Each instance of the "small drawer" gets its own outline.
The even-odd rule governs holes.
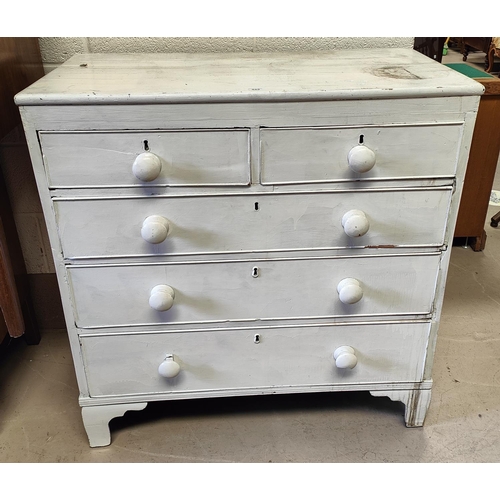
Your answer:
[[[260,131],[261,154],[261,184],[317,183],[354,180],[405,179],[416,177],[431,177],[454,176],[462,134],[463,124],[445,124],[447,125],[369,127],[363,128],[265,128]]]
[[[249,129],[232,129],[227,130],[153,131],[115,132],[72,132],[64,133],[40,132],[40,139],[47,177],[50,188],[73,187],[126,187],[159,186],[229,186],[248,185],[250,181]]]
[[[179,324],[233,321],[400,315],[428,315],[432,311],[435,287],[441,254],[436,254],[330,258],[293,258],[285,260],[226,261],[176,263],[152,265],[68,266],[74,304],[76,325],[81,328],[139,326],[151,324],[175,325]]]
[[[396,191],[261,195],[243,196],[139,198],[135,199],[53,200],[64,256],[68,259],[87,257],[182,255],[238,252],[307,250],[356,247],[410,247],[441,246],[444,241],[445,224],[451,196],[451,188]]]
[[[330,326],[233,331],[189,332],[184,333],[99,336],[93,337],[81,337],[82,353],[91,397],[158,393],[177,394],[210,391],[258,393],[258,389],[275,389],[298,386],[305,390],[309,387],[345,384],[418,382],[422,379],[430,323],[401,324]],[[339,359],[339,348],[347,347],[353,350],[340,349],[348,355]]]

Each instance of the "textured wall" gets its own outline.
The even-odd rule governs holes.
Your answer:
[[[393,47],[413,48],[413,37],[328,37],[303,38],[293,37],[242,37],[238,38],[224,37],[207,37],[191,38],[187,37],[167,38],[160,38],[148,37],[134,38],[114,37],[110,38],[92,37],[70,38],[66,37],[53,38],[39,38],[44,66],[47,73],[65,61],[71,56],[77,53],[105,53],[112,52],[123,53],[140,52],[144,53],[159,52],[228,52],[251,51],[259,52],[270,51],[298,51],[343,49]]]

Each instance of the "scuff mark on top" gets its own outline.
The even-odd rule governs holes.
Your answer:
[[[375,68],[372,72],[375,76],[387,78],[402,79],[422,79],[422,78],[412,73],[403,66],[383,66],[385,67]]]

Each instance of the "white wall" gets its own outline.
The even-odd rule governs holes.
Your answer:
[[[111,52],[122,53],[183,52],[234,52],[249,51],[258,52],[328,50],[361,48],[365,49],[385,47],[393,47],[412,48],[414,37],[256,37],[200,37],[196,38],[188,37],[163,38],[153,37],[54,37],[44,37],[39,39],[43,62],[46,72],[50,71],[65,61],[71,56],[77,53],[107,53]]]

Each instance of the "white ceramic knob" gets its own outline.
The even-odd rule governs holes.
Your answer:
[[[358,237],[362,236],[368,232],[370,225],[368,219],[363,211],[359,210],[350,210],[344,214],[341,222],[345,233],[350,237]]]
[[[353,304],[359,302],[363,296],[363,291],[360,285],[359,281],[353,278],[345,278],[338,283],[337,289],[339,296],[340,301],[345,304]]]
[[[159,175],[161,171],[161,161],[159,157],[152,153],[146,152],[138,155],[133,164],[132,169],[134,175],[140,180],[146,182],[150,182],[156,179]]]
[[[158,244],[162,242],[166,239],[168,235],[170,230],[170,226],[169,222],[166,218],[157,215],[153,215],[146,218],[143,223],[141,230],[141,235],[144,240],[150,243],[154,244]]]
[[[174,378],[179,374],[180,370],[180,366],[174,359],[173,355],[169,354],[163,362],[159,366],[158,371],[161,376],[167,378]]]
[[[343,369],[347,368],[352,369],[357,365],[357,358],[355,352],[353,348],[349,346],[341,346],[335,350],[334,354],[333,354],[335,361],[337,367]]]
[[[149,301],[149,305],[154,309],[158,311],[165,311],[169,310],[172,306],[174,301],[175,296],[175,292],[170,286],[166,285],[156,285],[151,291]]]
[[[360,173],[365,173],[372,169],[376,162],[376,156],[374,151],[367,147],[363,145],[359,145],[354,147],[349,151],[348,156],[348,164],[351,169],[355,172]]]

